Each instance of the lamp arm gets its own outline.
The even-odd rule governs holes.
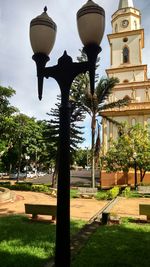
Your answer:
[[[41,101],[42,97],[43,85],[43,81],[44,77],[47,78],[51,77],[55,79],[59,85],[61,90],[68,90],[68,96],[69,94],[70,88],[73,81],[76,76],[82,73],[87,73],[85,72],[89,71],[91,89],[91,93],[94,94],[95,72],[95,67],[97,55],[100,51],[100,48],[96,46],[89,46],[84,48],[88,58],[88,61],[84,62],[73,62],[71,57],[67,55],[67,54],[66,50],[63,55],[63,56],[58,59],[58,64],[54,66],[50,67],[45,67],[47,62],[49,59],[49,57],[41,53],[36,53],[38,54],[33,55],[33,59],[36,63],[37,68],[38,86],[38,92],[39,98]]]
[[[62,57],[58,59],[58,64],[54,66],[50,67],[45,67],[43,70],[43,76],[47,78],[51,77],[55,79],[59,85],[61,90],[64,88],[64,90],[70,90],[71,85],[75,77],[81,73],[84,73],[89,70],[89,62],[73,62],[71,57],[67,55],[66,51],[65,51]]]
[[[98,54],[102,51],[101,47],[99,45],[95,44],[90,43],[92,44],[86,45],[83,49],[83,50],[87,56],[88,61],[89,65],[89,69],[90,85],[91,92],[92,96],[94,94],[95,86],[95,76],[96,62]]]
[[[35,61],[37,70],[38,84],[38,96],[40,101],[42,98],[43,87],[44,69],[47,62],[48,60],[49,62],[49,57],[46,55],[42,53],[35,53],[32,58]]]

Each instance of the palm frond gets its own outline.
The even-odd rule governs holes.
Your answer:
[[[118,127],[121,127],[122,125],[122,123],[120,123],[117,121],[109,117],[102,114],[99,115],[103,116],[101,117],[112,123]]]
[[[98,112],[108,109],[119,108],[123,106],[127,106],[131,101],[127,99],[122,99],[111,103],[100,105],[99,104],[98,111]]]
[[[96,94],[99,101],[99,103],[103,103],[108,97],[111,93],[114,86],[118,83],[119,83],[119,79],[114,77],[109,78],[107,77],[102,77],[99,82],[96,88]]]

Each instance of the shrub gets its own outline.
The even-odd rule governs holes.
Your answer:
[[[10,186],[10,189],[14,190],[27,191],[31,191],[31,185],[26,183],[15,183],[15,184]]]
[[[49,186],[45,185],[32,185],[31,190],[37,192],[47,192],[45,193],[50,192]]]
[[[129,197],[131,193],[131,188],[129,186],[127,187],[122,191],[122,195],[125,197]]]
[[[11,183],[9,182],[0,182],[0,187],[3,187],[10,188]]]
[[[106,200],[108,197],[108,195],[106,191],[98,191],[96,194],[95,198],[98,200]]]
[[[73,198],[77,198],[77,194],[78,190],[76,189],[71,189],[70,192],[70,197]]]
[[[117,196],[119,193],[119,188],[120,187],[116,186],[114,187],[107,192],[107,199],[114,199],[116,196],[117,198]]]

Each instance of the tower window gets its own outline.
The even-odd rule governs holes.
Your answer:
[[[124,39],[123,37],[123,42],[127,42],[128,40],[128,38],[126,36]]]
[[[129,61],[129,51],[128,47],[124,47],[123,50],[123,63],[128,63]]]

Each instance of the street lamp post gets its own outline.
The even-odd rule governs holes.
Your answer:
[[[86,53],[88,61],[79,63],[73,62],[71,57],[67,55],[66,50],[62,57],[58,59],[58,64],[51,67],[45,67],[47,62],[49,59],[48,55],[51,51],[55,42],[56,30],[56,25],[47,14],[47,8],[45,7],[42,14],[31,21],[30,28],[30,35],[31,45],[34,52],[33,59],[36,63],[37,68],[38,86],[38,91],[39,99],[42,100],[43,82],[44,77],[48,78],[51,77],[55,79],[60,86],[61,96],[60,116],[59,139],[59,160],[58,173],[57,196],[57,211],[56,234],[55,266],[56,267],[64,266],[69,267],[70,265],[70,107],[69,97],[71,84],[77,75],[89,71],[91,92],[94,95],[95,69],[96,61],[98,54],[101,50],[100,46],[99,46],[103,36],[105,24],[105,13],[103,9],[92,1],[90,0],[77,12],[77,22],[79,34],[84,46],[84,52]]]
[[[135,177],[134,182],[134,187],[136,191],[137,189],[137,160],[136,162],[137,158],[137,153],[135,152],[133,153],[134,165],[134,172],[135,170],[134,175],[134,179]]]

